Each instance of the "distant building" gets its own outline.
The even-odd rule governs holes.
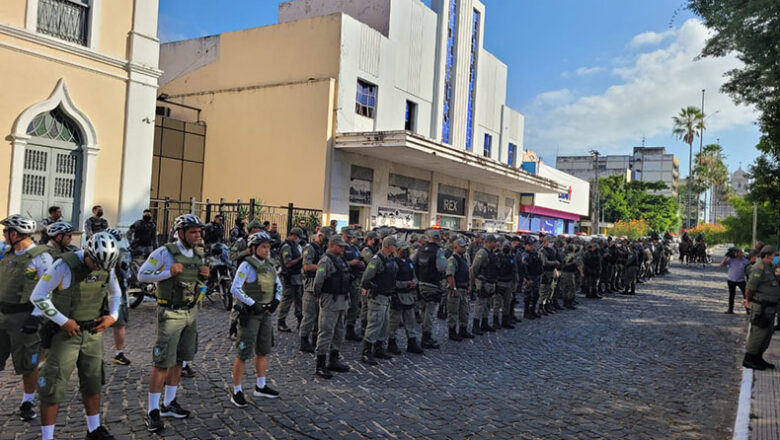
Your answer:
[[[626,175],[628,180],[635,180],[648,182],[663,181],[669,189],[657,192],[661,194],[676,197],[678,193],[679,181],[679,162],[675,155],[666,153],[665,147],[634,147],[632,155],[607,155],[599,157],[599,177],[603,178],[618,174]],[[557,169],[587,181],[593,181],[595,177],[594,165],[592,156],[583,155],[581,156],[558,156],[556,163]]]
[[[735,215],[736,211],[734,209],[728,202],[727,198],[722,198],[717,194],[713,193],[711,202],[710,203],[710,222],[716,222],[724,218]],[[748,191],[749,180],[746,172],[740,168],[730,175],[730,186],[733,192],[733,195],[742,196],[740,197],[747,195]]]

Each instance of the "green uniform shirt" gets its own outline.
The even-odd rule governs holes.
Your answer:
[[[780,301],[780,284],[775,274],[775,270],[779,265],[775,265],[767,264],[760,260],[757,260],[750,272],[750,276],[747,283],[747,290],[756,293],[755,299],[759,301],[776,302]]]

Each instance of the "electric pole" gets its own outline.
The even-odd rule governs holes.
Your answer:
[[[592,211],[591,220],[592,228],[591,235],[598,235],[600,232],[600,223],[599,219],[600,203],[599,166],[599,152],[595,149],[590,151],[594,159],[594,168],[595,176],[592,191],[593,195],[591,201]]]

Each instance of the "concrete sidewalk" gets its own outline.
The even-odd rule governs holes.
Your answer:
[[[764,357],[769,362],[777,364],[778,368],[774,370],[752,371],[752,391],[749,405],[749,433],[740,433],[740,419],[739,414],[734,439],[771,440],[780,440],[780,332],[775,332],[772,342]],[[744,403],[740,402],[740,411]],[[742,420],[743,428],[746,422]]]

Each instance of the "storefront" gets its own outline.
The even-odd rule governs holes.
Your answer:
[[[577,225],[581,217],[588,215],[590,190],[590,186],[588,182],[548,166],[541,162],[524,163],[523,168],[540,176],[552,179],[568,187],[565,192],[551,193],[522,194],[519,218],[519,229],[550,234],[574,234],[577,230]]]

